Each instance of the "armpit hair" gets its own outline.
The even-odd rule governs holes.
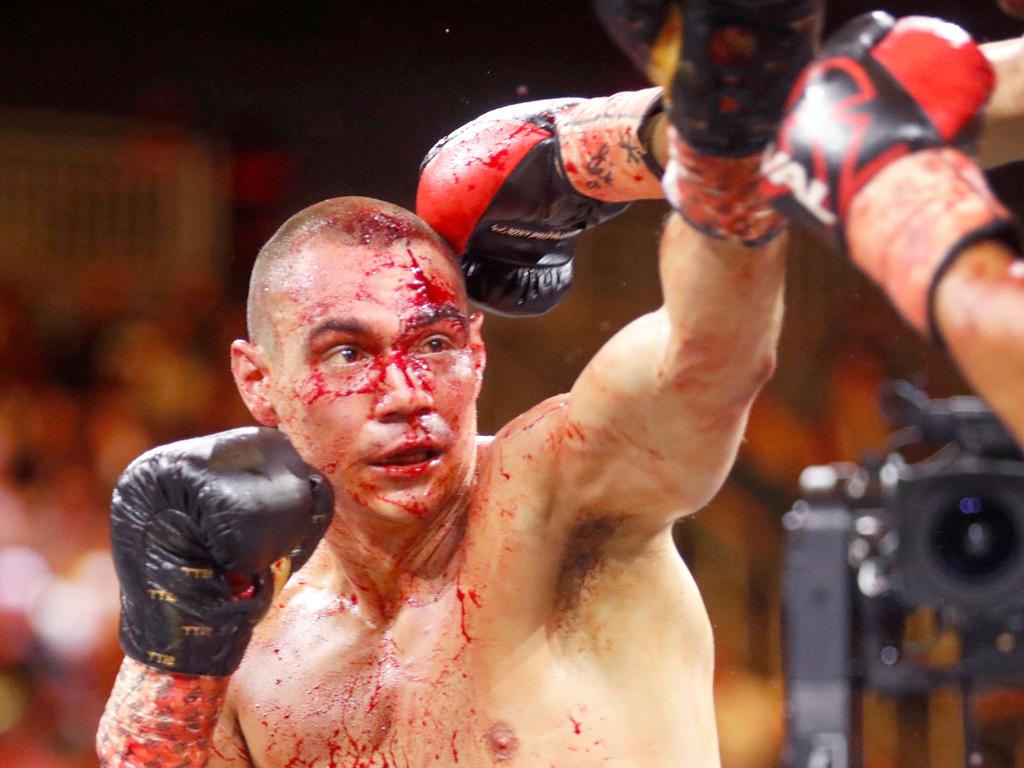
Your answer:
[[[578,605],[586,583],[600,567],[606,554],[605,547],[622,523],[622,517],[597,517],[582,520],[571,529],[567,537],[565,550],[558,568],[555,593],[555,606],[558,614],[564,615],[574,610]]]

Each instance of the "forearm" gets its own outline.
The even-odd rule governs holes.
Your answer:
[[[661,242],[659,259],[664,305],[670,327],[666,361],[677,381],[686,383],[679,396],[698,398],[703,409],[718,405],[711,410],[744,410],[774,370],[776,348],[782,322],[785,235],[757,247],[748,247],[733,241],[704,237],[691,228],[679,215],[669,217]]]
[[[225,701],[229,678],[176,674],[153,669],[126,656],[119,672],[101,720],[97,736],[97,752],[101,766],[134,768],[144,766],[171,768],[177,766],[193,768],[206,765],[211,754],[213,733]]]
[[[1001,243],[988,241],[973,246],[960,255],[941,280],[935,293],[935,318],[944,342],[966,378],[987,401],[1018,441],[1024,446],[1024,261],[1017,260],[1009,249]]]
[[[984,167],[991,167],[1024,159],[1024,37],[983,45],[982,50],[996,73],[996,86],[986,109],[979,150],[979,160]]]

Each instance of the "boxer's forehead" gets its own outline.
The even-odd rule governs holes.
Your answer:
[[[398,241],[386,247],[323,239],[299,247],[276,282],[282,299],[282,315],[290,318],[292,327],[298,330],[336,315],[348,317],[366,316],[367,320],[386,315],[400,320],[442,310],[466,313],[467,301],[461,274],[450,255],[427,240]]]

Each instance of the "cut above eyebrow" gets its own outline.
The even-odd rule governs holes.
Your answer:
[[[408,322],[410,328],[419,328],[430,325],[443,320],[455,320],[463,329],[467,326],[468,320],[465,314],[455,304],[447,303],[440,306],[425,307],[418,311]]]

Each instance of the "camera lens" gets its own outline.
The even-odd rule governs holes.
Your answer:
[[[980,580],[992,576],[1002,569],[1017,552],[1019,541],[1018,532],[1013,519],[1004,505],[991,498],[983,496],[958,496],[953,497],[941,512],[934,518],[936,522],[932,532],[932,544],[941,564],[956,575]]]

